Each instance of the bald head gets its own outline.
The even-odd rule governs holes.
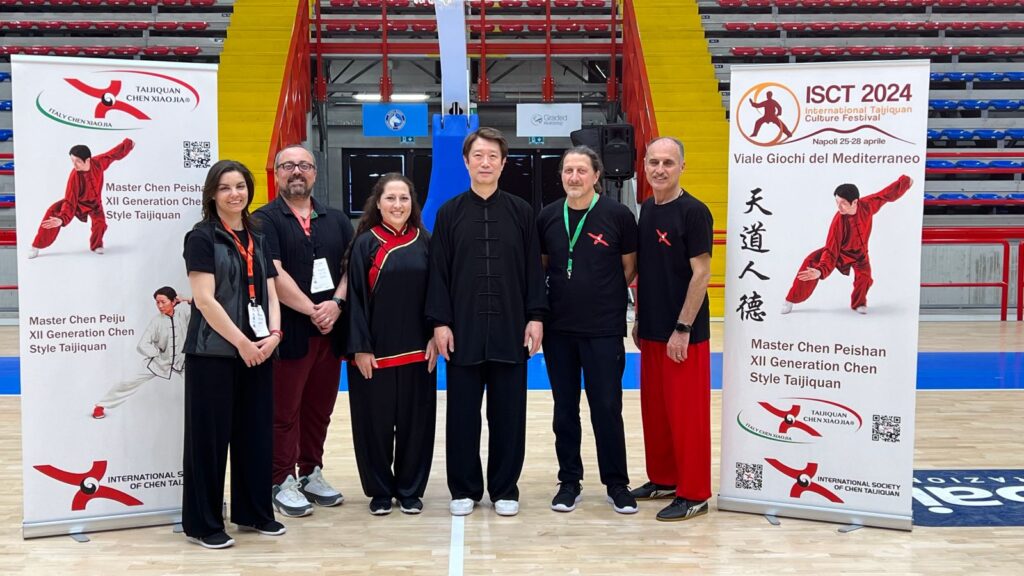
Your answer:
[[[680,187],[679,181],[685,164],[684,160],[682,143],[677,139],[669,137],[662,137],[651,141],[647,147],[644,165],[646,178],[657,198],[673,197],[678,194]]]

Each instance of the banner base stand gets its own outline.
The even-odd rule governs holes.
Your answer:
[[[863,528],[863,526],[854,524],[855,525],[849,525],[843,526],[838,529],[838,532],[843,534],[852,532]]]
[[[41,522],[23,522],[23,539],[52,536],[68,535],[80,542],[90,541],[85,533],[112,530],[177,524],[181,523],[181,508],[158,510],[134,514],[124,514],[76,519],[65,519]],[[80,541],[79,537],[86,539]]]
[[[764,518],[765,518],[767,522],[773,526],[779,526],[781,523],[775,515],[769,514],[764,514]]]
[[[912,530],[912,516],[827,508],[812,506],[730,497],[719,495],[717,499],[718,510],[760,514],[767,519],[778,516],[843,524],[844,528],[868,526],[909,531]]]
[[[176,523],[172,528],[172,533],[183,533],[183,528],[181,524],[182,523]]]
[[[70,538],[79,543],[87,543],[91,541],[89,537],[84,534],[79,533],[75,534],[69,534]]]

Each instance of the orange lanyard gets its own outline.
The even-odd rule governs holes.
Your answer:
[[[256,298],[253,261],[254,245],[251,231],[247,231],[248,247],[244,248],[240,240],[233,230],[222,220],[222,224],[232,237],[236,248],[246,264],[247,272],[249,297],[252,302],[255,302]]]

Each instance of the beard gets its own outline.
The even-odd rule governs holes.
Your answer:
[[[305,179],[300,176],[297,176],[290,179],[285,186],[280,188],[279,193],[288,199],[297,199],[308,198],[311,194],[312,186],[307,186]]]

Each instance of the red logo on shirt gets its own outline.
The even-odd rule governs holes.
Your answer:
[[[663,243],[668,246],[673,246],[667,238],[668,232],[663,232],[656,228],[656,230],[658,237],[658,243]]]
[[[593,244],[596,245],[600,244],[606,246],[610,246],[603,238],[603,233],[599,234],[587,233],[589,237],[593,238]]]

